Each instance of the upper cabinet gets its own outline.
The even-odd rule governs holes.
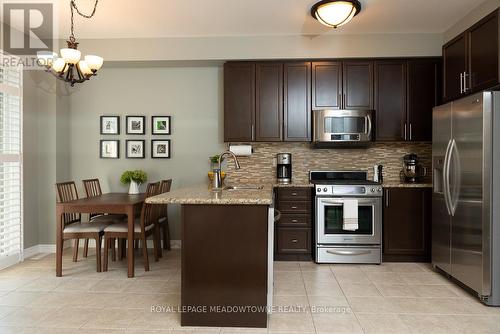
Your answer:
[[[224,142],[256,142],[291,141],[303,141],[307,142],[311,140],[311,62],[229,62],[224,65]]]
[[[443,88],[443,101],[450,101],[465,95],[486,89],[498,85],[500,81],[499,64],[500,60],[499,43],[499,17],[498,10],[496,10],[487,16],[467,30],[443,46],[443,75],[444,79]]]
[[[311,62],[291,62],[284,65],[284,125],[284,141],[302,141],[306,142],[311,141]]]
[[[336,61],[312,62],[312,110],[357,109],[373,109],[373,61],[350,60],[348,61]]]
[[[224,65],[224,141],[229,142],[233,141],[236,142],[253,141],[255,137],[255,73],[256,67],[254,63],[244,62],[231,62]]]

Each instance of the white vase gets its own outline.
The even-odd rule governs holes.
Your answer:
[[[128,194],[138,194],[140,193],[139,189],[140,185],[141,184],[135,181],[131,180],[129,188]]]

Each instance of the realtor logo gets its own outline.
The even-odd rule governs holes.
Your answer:
[[[31,3],[23,3],[2,1],[2,49],[10,54],[19,55],[35,55],[39,51],[49,51],[53,49],[53,41],[54,37],[53,32],[53,3],[38,3],[36,0]]]

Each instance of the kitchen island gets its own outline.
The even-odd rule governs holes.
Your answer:
[[[273,249],[274,227],[273,190],[271,186],[260,189],[240,189],[212,191],[207,184],[176,190],[146,199],[146,203],[159,204],[180,204],[182,217],[181,276],[181,326],[249,327],[267,327],[267,311],[272,302],[273,280]]]

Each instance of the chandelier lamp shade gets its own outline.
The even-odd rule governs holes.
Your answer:
[[[103,58],[95,55],[85,55],[82,60],[82,55],[78,48],[78,44],[74,35],[74,9],[81,16],[85,18],[93,18],[97,7],[98,0],[95,1],[94,8],[90,15],[82,14],[76,5],[75,0],[70,0],[71,16],[71,32],[67,44],[67,48],[60,49],[60,57],[57,53],[50,51],[41,51],[37,53],[38,63],[45,67],[46,72],[53,74],[57,78],[66,82],[73,86],[77,83],[82,83],[88,80],[93,76],[95,76],[97,72],[103,65]]]
[[[329,27],[336,28],[343,25],[347,23],[355,16],[361,11],[361,3],[357,0],[324,0],[315,4],[311,9],[311,15],[317,20],[321,23]]]

